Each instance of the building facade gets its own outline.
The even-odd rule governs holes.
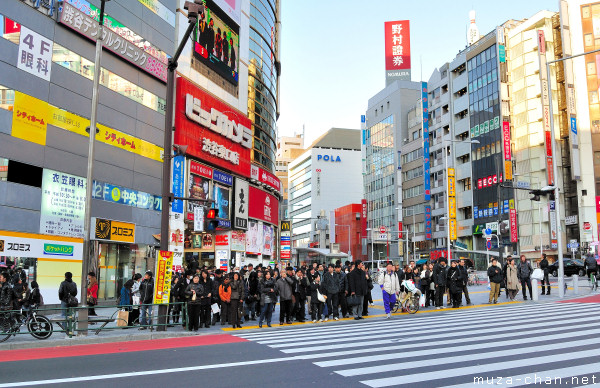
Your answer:
[[[363,234],[362,227],[363,223],[362,210],[362,203],[354,203],[334,209],[335,219],[335,237],[331,240],[339,245],[340,252],[348,253],[348,260],[353,261],[359,259],[364,261],[367,258],[366,249],[362,247],[362,238]]]
[[[304,135],[296,135],[292,137],[281,136],[278,140],[276,162],[276,169],[275,174],[280,180],[282,184],[282,188],[281,192],[282,196],[282,200],[280,204],[280,212],[282,219],[288,219],[288,164],[304,152]]]
[[[304,153],[289,164],[288,177],[289,192],[288,203],[288,213],[292,222],[292,248],[301,248],[312,247],[324,249],[329,247],[329,214],[337,208],[347,204],[360,202],[363,197],[363,192],[361,168],[361,132],[357,130],[337,128],[332,128],[311,144]]]
[[[128,236],[96,233],[92,236],[94,253],[89,267],[99,276],[99,299],[113,298],[126,280],[134,273],[154,268],[154,256],[158,241],[155,237],[160,231],[162,149],[165,104],[166,60],[173,53],[175,30],[175,1],[165,0],[152,10],[141,1],[114,0],[106,4],[106,33],[98,101],[98,131],[96,140],[93,182],[86,182],[88,139],[87,127],[90,119],[95,40],[98,30],[98,1],[64,1],[60,11],[57,1],[4,1],[0,3],[2,77],[0,83],[0,162],[2,173],[0,180],[0,240],[4,246],[0,261],[8,267],[20,266],[26,269],[29,280],[37,280],[47,303],[58,303],[56,289],[65,271],[73,272],[76,283],[80,281],[83,254],[82,243],[86,184],[94,184],[91,207],[92,228],[118,224]],[[27,253],[10,250],[17,244],[27,244],[36,248]]]

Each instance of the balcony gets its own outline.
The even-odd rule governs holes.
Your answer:
[[[468,72],[466,71],[457,77],[453,79],[452,84],[452,93],[455,93],[462,89],[466,87],[468,83]]]
[[[465,132],[469,132],[470,128],[470,122],[468,116],[464,118],[454,122],[454,134],[455,136]]]
[[[469,105],[469,101],[468,94],[466,94],[454,100],[453,110],[453,114],[455,115],[463,111],[468,109]]]
[[[471,163],[462,163],[464,164],[457,165],[455,168],[456,180],[459,181],[464,180],[462,179],[468,178],[472,176],[472,167]]]

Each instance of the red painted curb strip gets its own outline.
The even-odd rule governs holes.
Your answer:
[[[217,335],[195,336],[186,337],[146,340],[81,345],[12,350],[7,350],[0,352],[0,362],[21,361],[39,359],[43,359],[86,356],[94,355],[144,351],[213,345],[244,342],[248,342],[245,339],[226,334],[221,334]]]

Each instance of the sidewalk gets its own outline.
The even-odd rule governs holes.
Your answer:
[[[147,330],[141,331],[136,328],[116,329],[103,331],[95,335],[96,326],[90,326],[90,330],[87,336],[75,336],[69,339],[63,332],[54,332],[48,340],[37,340],[29,334],[19,334],[0,344],[0,351],[5,350],[57,347],[118,342],[123,342],[186,337],[194,337],[199,335],[232,334],[239,331],[259,329],[257,320],[244,323],[242,329],[233,329],[230,325],[222,326],[218,323],[208,329],[204,328],[195,333],[188,332],[179,324],[172,327],[167,327],[167,331],[160,332]],[[559,299],[555,278],[551,283],[552,287],[552,292],[551,296],[540,295],[538,301],[523,301],[521,291],[517,297],[517,301],[511,302],[502,291],[497,305],[488,304],[489,291],[486,285],[471,286],[469,289],[472,305],[467,306],[463,295],[463,305],[460,309],[482,308],[515,303],[543,303],[564,301],[596,295],[600,295],[596,293],[591,294],[590,289],[584,286],[587,280],[580,280],[578,296],[574,294],[570,286],[564,299]],[[372,294],[374,305],[369,307],[369,316],[365,319],[383,319],[385,315],[381,292],[376,284]],[[315,325],[309,320],[304,323],[295,322],[291,325],[279,326],[279,306],[277,306],[272,319],[273,328],[269,329],[265,324],[261,330],[275,330],[304,325]],[[427,314],[457,310],[451,308],[435,309],[435,307],[422,308],[416,314]],[[354,318],[346,318],[339,321],[349,325]],[[405,316],[409,320],[409,315],[405,313],[397,313],[393,316]],[[329,321],[317,325],[330,324],[337,322],[330,319]],[[571,278],[567,278],[567,285],[572,286]],[[600,297],[591,300],[595,301],[600,301]],[[101,315],[107,315],[108,311]],[[446,297],[444,303],[446,307]]]

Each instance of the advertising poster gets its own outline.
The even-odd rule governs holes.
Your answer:
[[[184,238],[185,224],[183,214],[171,211],[170,214],[169,225],[170,231],[169,243],[168,247],[169,251],[173,252],[173,264],[172,269],[175,271],[181,271],[182,269],[184,254]]]
[[[425,207],[425,239],[427,240],[431,240],[432,238],[432,229],[431,210],[431,206],[427,205]]]
[[[262,254],[263,246],[263,230],[262,223],[250,219],[248,223],[249,227],[246,233],[246,252],[249,254],[259,255]]]
[[[241,252],[245,252],[246,250],[246,233],[241,231],[233,230],[231,233],[230,245],[232,251]]]
[[[248,229],[248,219],[249,185],[247,181],[235,177],[234,208],[234,222],[235,228],[242,229]]]
[[[18,50],[17,68],[48,81],[50,80],[53,48],[53,41],[21,25],[20,28],[20,40]]]
[[[213,170],[208,167],[192,161],[190,161],[190,170],[188,181],[188,197],[193,199],[206,200],[210,200],[211,185],[211,181]],[[188,201],[187,202],[188,219],[193,219],[194,208],[203,204],[202,202]]]
[[[222,271],[227,272],[228,270],[229,255],[229,251],[225,249],[219,249],[215,251],[215,260],[216,264]]]
[[[250,186],[249,189],[249,198],[250,202],[249,211],[249,217],[257,219],[276,225],[279,223],[279,203],[276,197],[260,189]]]
[[[230,217],[230,189],[220,185],[214,184],[214,203],[213,207],[217,210],[216,218],[221,219],[228,220]]]
[[[48,113],[48,104],[42,101],[21,92],[15,91],[15,97],[12,118],[13,116],[12,129],[12,136],[18,138],[42,145],[46,144],[47,123]]]
[[[400,21],[392,21],[384,23],[385,35],[385,58],[386,80],[388,82],[395,80],[411,80],[410,32],[410,24],[409,20],[402,20]]]
[[[238,86],[239,66],[239,26],[231,22],[226,14],[209,0],[205,4],[205,12],[199,15],[197,27],[194,32],[194,56],[201,62],[220,75],[226,80],[234,85]]]
[[[173,259],[173,252],[165,251],[159,251],[156,263],[155,277],[156,285],[155,283],[154,304],[162,304],[169,303],[171,287]]]
[[[83,233],[86,189],[85,179],[80,177],[44,168],[42,178],[41,206],[40,219],[40,233],[52,235],[74,237],[83,237]]]
[[[274,235],[274,230],[272,226],[265,224],[263,224],[263,240],[264,242],[262,252],[263,255],[270,256],[273,254],[273,248],[274,238],[273,233]]]

